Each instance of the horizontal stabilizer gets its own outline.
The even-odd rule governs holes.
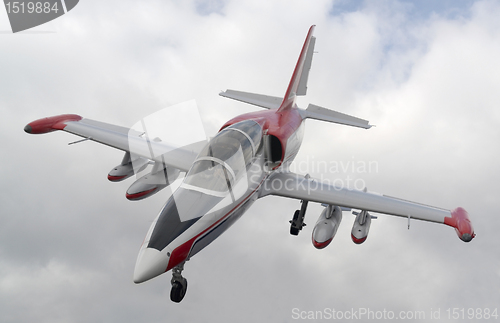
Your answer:
[[[330,122],[357,127],[368,129],[372,127],[369,123],[369,121],[328,109],[311,104],[310,103],[308,107],[304,112],[304,118],[308,118],[320,120]]]
[[[229,98],[254,105],[268,109],[275,109],[279,108],[283,100],[283,98],[276,97],[246,92],[240,91],[231,90],[227,90],[224,92],[219,93],[219,95],[225,97]]]

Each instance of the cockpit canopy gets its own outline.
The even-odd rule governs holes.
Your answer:
[[[231,190],[232,186],[243,176],[262,145],[263,130],[261,125],[253,120],[245,120],[227,127],[218,133],[202,150],[187,175],[183,183],[186,188],[190,187],[214,195],[219,195]]]

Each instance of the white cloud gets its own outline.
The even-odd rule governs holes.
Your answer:
[[[67,15],[37,29],[54,30],[53,34],[0,35],[2,52],[0,94],[2,148],[0,253],[2,260],[0,287],[0,319],[13,322],[31,320],[42,312],[44,321],[206,321],[290,321],[292,308],[321,311],[326,306],[344,310],[361,307],[396,310],[424,310],[452,307],[494,308],[498,303],[499,288],[496,229],[499,225],[496,209],[499,175],[495,168],[498,152],[500,42],[499,5],[493,1],[478,1],[462,15],[414,16],[411,6],[392,1],[379,6],[363,5],[357,10],[330,15],[337,2],[269,1],[147,1],[81,2]],[[346,214],[333,243],[323,251],[312,248],[309,235],[322,207],[310,204],[304,231],[297,238],[288,235],[288,221],[299,202],[270,197],[258,201],[238,223],[185,266],[190,290],[181,305],[169,302],[170,274],[136,286],[131,279],[136,255],[148,227],[166,199],[165,193],[137,203],[127,201],[123,196],[131,182],[109,183],[105,174],[120,161],[123,153],[89,142],[67,147],[76,138],[60,133],[30,137],[21,131],[26,123],[38,118],[61,113],[77,113],[92,119],[128,126],[159,109],[195,98],[211,135],[229,118],[256,108],[218,97],[218,91],[228,88],[282,96],[310,24],[316,24],[316,53],[309,80],[309,95],[302,100],[368,119],[378,127],[365,131],[313,121],[307,122],[305,139],[297,162],[311,155],[315,160],[376,161],[380,171],[362,175],[369,189],[443,207],[464,206],[471,214],[478,236],[469,245],[460,242],[450,227],[414,221],[408,232],[405,220],[381,216],[374,222],[367,243],[357,247],[348,238],[353,218]]]

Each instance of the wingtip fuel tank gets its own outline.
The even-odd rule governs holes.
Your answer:
[[[460,239],[465,242],[469,242],[475,237],[475,233],[467,211],[460,207],[459,207],[451,211],[451,217],[445,217],[444,224],[454,227],[457,234]]]

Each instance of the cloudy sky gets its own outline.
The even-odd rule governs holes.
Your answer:
[[[492,311],[500,305],[500,270],[497,205],[500,179],[498,144],[500,140],[500,3],[495,1],[234,1],[211,0],[171,1],[82,1],[65,16],[23,33],[11,34],[7,14],[0,10],[0,136],[2,151],[0,174],[0,322],[288,322],[309,311],[358,311],[420,313],[420,322],[434,321],[430,314],[439,311],[442,322],[455,307],[460,313]],[[25,124],[41,117],[69,113],[125,126],[170,105],[196,99],[207,135],[212,136],[227,119],[258,108],[217,96],[227,88],[279,96],[284,93],[308,28],[315,23],[317,40],[307,96],[298,101],[304,108],[309,102],[367,119],[377,127],[365,130],[307,120],[306,135],[297,162],[302,173],[365,184],[369,190],[450,209],[461,206],[469,211],[478,237],[468,244],[459,240],[453,229],[442,225],[413,221],[408,231],[407,220],[381,215],[373,222],[367,242],[354,246],[349,236],[354,217],[347,213],[330,247],[317,251],[311,244],[311,230],[323,207],[310,204],[306,218],[307,226],[297,238],[289,235],[289,221],[300,202],[271,196],[259,200],[232,228],[186,264],[184,274],[189,282],[188,294],[180,305],[170,302],[170,272],[138,286],[131,280],[138,250],[152,221],[169,195],[166,191],[140,202],[129,202],[124,195],[132,180],[112,184],[106,174],[121,161],[122,152],[91,142],[68,146],[76,137],[62,132],[36,136],[23,133]],[[338,171],[325,172],[315,167],[320,160],[340,166]],[[376,165],[361,171],[351,165]]]

